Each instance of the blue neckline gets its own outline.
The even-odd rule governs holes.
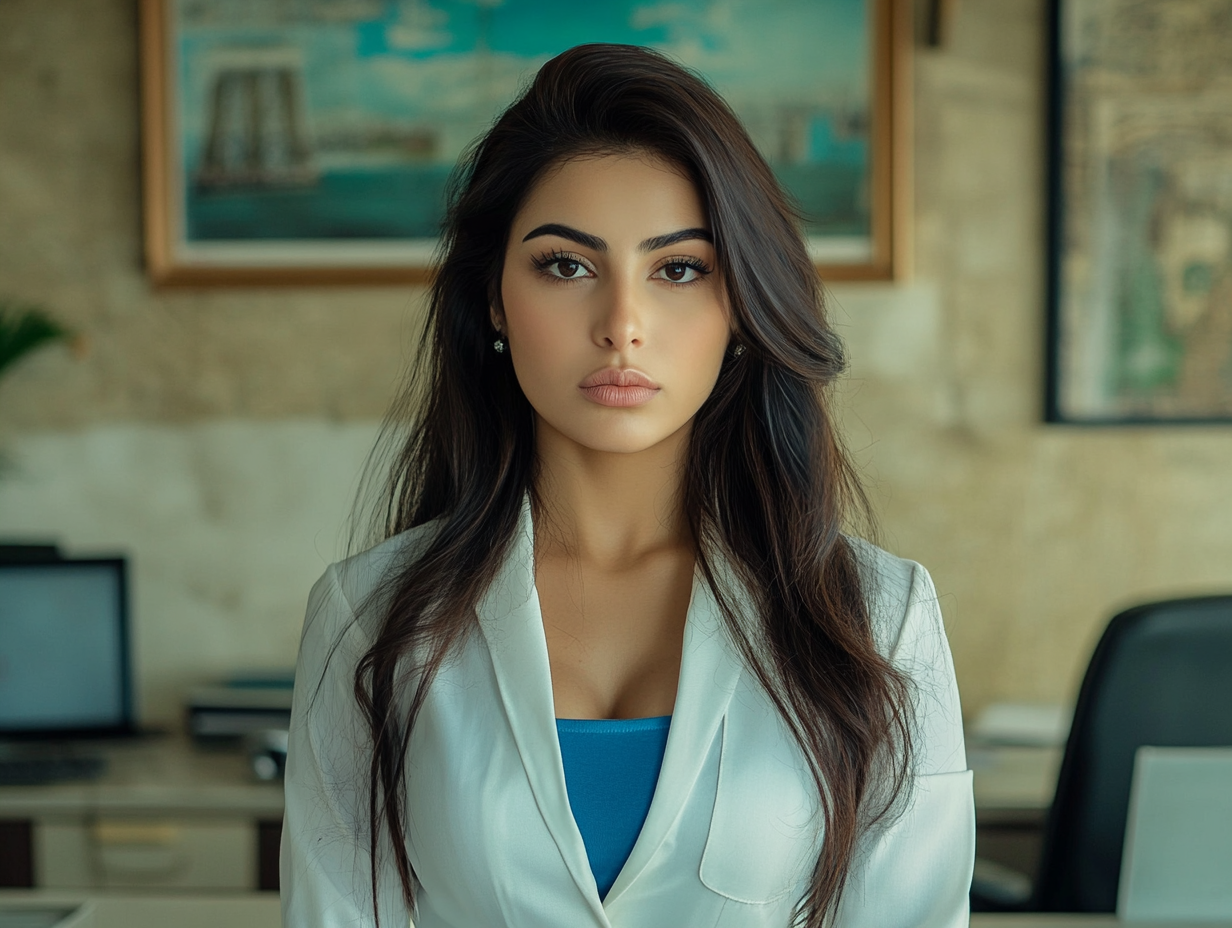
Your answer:
[[[556,718],[557,731],[573,734],[615,734],[660,731],[669,729],[672,716],[667,715],[658,717],[623,719],[572,719]]]

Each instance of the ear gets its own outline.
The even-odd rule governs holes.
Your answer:
[[[506,330],[505,317],[501,295],[499,277],[488,286],[489,304],[489,318],[494,329],[503,334]]]

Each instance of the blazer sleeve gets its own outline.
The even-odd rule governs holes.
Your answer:
[[[371,746],[366,724],[353,695],[354,670],[369,641],[341,587],[336,566],[330,566],[314,587],[309,598],[297,665],[285,778],[285,804],[280,861],[282,919],[284,928],[367,928],[374,925],[370,860],[368,849],[367,777]],[[382,928],[406,928],[410,919],[392,867],[382,875],[379,914]]]
[[[967,769],[958,691],[951,656],[933,583],[924,567],[913,563],[904,619],[889,656],[896,667],[909,676],[914,694],[914,770],[898,810],[866,833],[858,844],[835,924],[844,928],[966,928],[969,918],[969,894],[975,851],[975,820],[971,771]]]

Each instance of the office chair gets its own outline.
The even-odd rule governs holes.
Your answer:
[[[1080,691],[1045,830],[1039,874],[1028,909],[1037,911],[1114,913],[1115,909],[1135,752],[1139,746],[1232,746],[1232,595],[1166,601],[1131,608],[1112,618],[1093,654]]]

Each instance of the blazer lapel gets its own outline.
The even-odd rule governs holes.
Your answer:
[[[638,877],[667,838],[695,784],[730,703],[744,665],[735,650],[713,594],[698,567],[694,573],[692,594],[687,614],[678,689],[663,762],[649,811],[632,851],[605,900],[605,904],[612,902]],[[715,571],[734,593],[742,590],[723,563],[718,563]],[[735,603],[738,609],[745,603]]]
[[[533,527],[528,496],[524,498],[520,521],[507,559],[477,608],[480,627],[487,643],[503,704],[535,801],[573,879],[599,925],[610,925],[602,908],[584,844],[569,805],[555,720],[549,660],[537,592],[534,585]]]
[[[609,926],[590,866],[585,846],[569,805],[557,732],[548,653],[534,577],[533,524],[527,495],[508,558],[477,608],[479,624],[488,646],[503,704],[535,801],[571,875],[599,925]],[[612,902],[637,878],[667,838],[696,781],[727,710],[742,670],[742,661],[734,649],[713,593],[697,568],[687,614],[678,689],[662,767],[648,814],[632,851],[605,901]],[[737,596],[742,589],[723,562],[715,570]]]

